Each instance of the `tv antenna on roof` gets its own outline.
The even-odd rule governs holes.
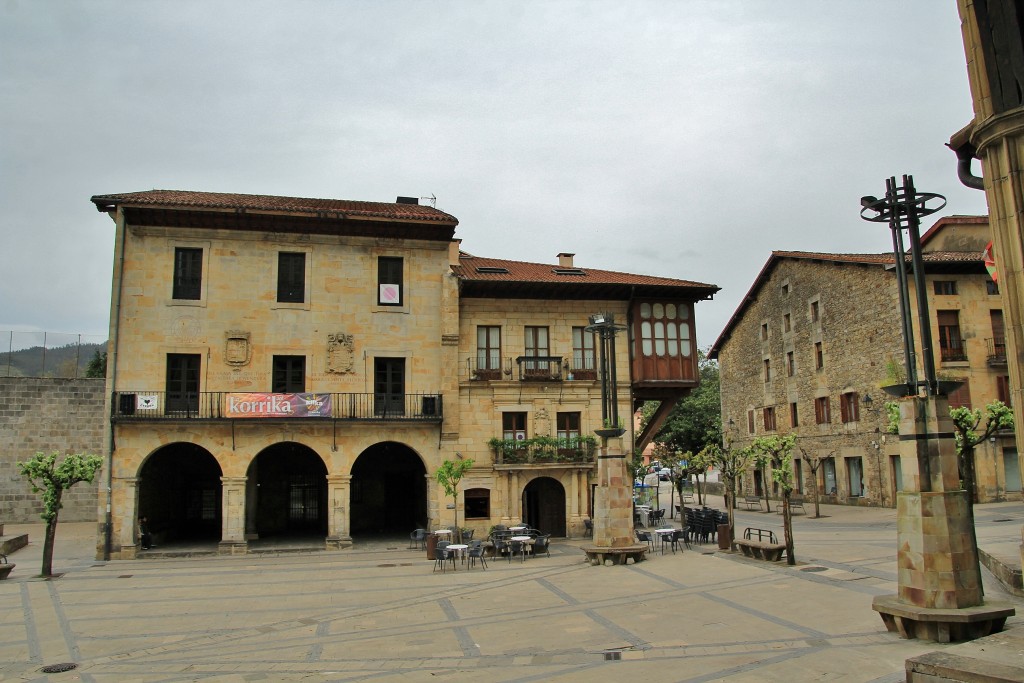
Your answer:
[[[429,203],[432,208],[436,208],[436,195],[433,194],[428,197],[420,197],[421,200],[429,201]]]

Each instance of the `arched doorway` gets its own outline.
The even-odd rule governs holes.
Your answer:
[[[523,500],[524,522],[530,526],[537,529],[543,533],[558,537],[564,537],[566,533],[565,505],[566,501],[564,486],[557,480],[550,477],[539,477],[529,482],[523,492]]]
[[[211,453],[198,445],[187,443],[173,443],[160,448],[147,459],[139,471],[139,501],[138,518],[148,518],[149,529],[157,543],[191,540],[219,541],[221,537],[222,469]]]
[[[411,448],[396,442],[382,442],[367,449],[357,458],[352,468],[350,516],[352,534],[406,534],[426,524],[427,518],[425,467],[418,455]]]
[[[319,455],[307,446],[290,441],[273,445],[263,450],[254,458],[247,471],[247,536],[256,538],[279,537],[325,536],[327,528],[327,469]]]

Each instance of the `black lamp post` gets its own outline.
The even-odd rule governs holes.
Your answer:
[[[861,197],[861,218],[871,222],[887,222],[892,232],[894,254],[900,305],[907,377],[906,390],[908,394],[918,393],[918,387],[924,385],[929,396],[938,393],[938,384],[935,369],[923,262],[921,251],[919,218],[935,213],[946,206],[945,196],[933,193],[918,193],[914,187],[912,175],[903,175],[903,188],[897,186],[895,176],[886,180],[886,195],[880,199],[870,196]],[[911,258],[911,272],[914,279],[918,306],[918,318],[922,347],[921,351],[924,375],[924,381],[918,381],[904,248],[902,233],[906,229],[909,234]]]
[[[620,436],[625,430],[620,427],[618,418],[615,352],[615,334],[626,327],[615,324],[614,315],[610,313],[600,313],[589,316],[589,324],[584,330],[597,334],[600,341],[599,360],[601,381],[603,430],[597,430],[598,434],[604,436],[601,432],[617,432],[606,436]]]

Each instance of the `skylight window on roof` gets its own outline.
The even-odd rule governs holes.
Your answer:
[[[586,275],[585,271],[581,269],[577,268],[556,268],[552,271],[557,275]]]
[[[495,274],[508,274],[509,270],[505,267],[487,266],[480,266],[476,268],[476,273]]]

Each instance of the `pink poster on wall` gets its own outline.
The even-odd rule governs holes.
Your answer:
[[[230,393],[225,396],[224,416],[235,418],[252,418],[331,417],[332,411],[331,394],[305,393],[290,394],[286,393]]]

